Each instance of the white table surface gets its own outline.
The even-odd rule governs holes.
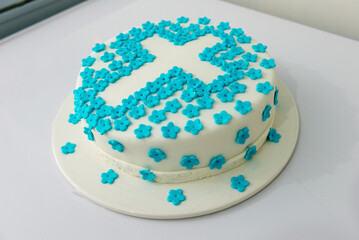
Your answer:
[[[224,2],[212,1],[110,1],[96,1],[88,2],[56,16],[0,44],[0,150],[1,156],[0,179],[0,239],[210,239],[359,239],[359,233],[359,57],[359,42],[331,34]],[[276,60],[278,75],[292,92],[299,108],[301,129],[298,144],[291,161],[279,177],[259,194],[232,208],[207,216],[183,220],[146,220],[114,213],[76,195],[57,167],[51,148],[51,124],[63,100],[73,90],[82,58],[87,56],[94,43],[106,40],[118,33],[147,20],[156,21],[165,18],[173,18],[183,15],[193,18],[204,16],[219,20],[230,21],[232,25],[240,26],[250,35],[269,46],[269,51]]]

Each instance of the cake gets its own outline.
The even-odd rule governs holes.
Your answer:
[[[207,16],[191,22],[187,17],[181,17],[174,21],[163,20],[157,23],[147,22],[126,32],[122,33],[103,43],[98,43],[93,47],[90,55],[82,60],[82,67],[79,74],[74,92],[74,111],[69,116],[69,123],[82,125],[84,136],[99,153],[101,157],[97,161],[109,161],[114,168],[103,176],[103,183],[111,183],[120,174],[128,174],[151,182],[155,184],[188,182],[211,177],[238,167],[253,158],[266,141],[279,142],[280,135],[272,127],[275,118],[278,92],[275,68],[276,64],[267,51],[267,46],[254,40],[240,28],[230,26],[228,22],[221,22],[213,25]],[[247,185],[242,175],[237,180],[245,183],[238,190],[244,190]],[[171,192],[169,196],[177,193]]]

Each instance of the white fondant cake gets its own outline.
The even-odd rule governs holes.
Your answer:
[[[139,171],[145,169],[150,170],[155,176],[154,182],[166,183],[186,182],[219,174],[238,166],[251,158],[253,147],[258,151],[267,138],[275,116],[276,75],[273,61],[263,45],[246,36],[240,28],[228,28],[225,22],[218,25],[190,23],[173,21],[173,24],[163,21],[156,24],[146,23],[141,27],[119,35],[102,44],[97,44],[89,58],[83,60],[83,67],[78,78],[75,93],[75,111],[68,121],[84,125],[89,139],[93,139],[93,146],[101,152],[103,157],[128,174],[140,177]],[[176,98],[181,106],[175,114],[167,104]],[[149,153],[155,149],[165,154],[165,159],[156,159]],[[224,156],[225,162],[218,165],[213,162],[219,156]],[[130,104],[122,99],[131,99]],[[219,115],[223,110],[227,114]],[[230,114],[231,118],[223,121]],[[150,98],[154,101],[145,102]]]

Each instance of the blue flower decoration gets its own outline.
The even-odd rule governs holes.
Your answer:
[[[86,67],[80,74],[80,76],[84,79],[86,79],[92,77],[94,73],[94,69],[93,69]]]
[[[88,58],[82,59],[82,67],[88,67],[92,66],[96,59],[90,56],[86,57]]]
[[[75,152],[75,150],[76,144],[69,142],[68,142],[63,146],[62,145],[61,150],[63,154],[70,154]]]
[[[261,43],[256,44],[258,45],[253,45],[252,47],[255,52],[262,52],[262,53],[266,51],[267,47],[268,46],[266,46]]]
[[[95,128],[98,124],[98,122],[100,118],[101,117],[95,114],[90,114],[88,118],[86,119],[86,123],[87,123],[90,129],[91,129]]]
[[[106,46],[104,43],[100,44],[101,43],[96,43],[94,47],[91,49],[95,52],[100,52],[104,50]]]
[[[112,114],[113,108],[112,106],[102,105],[96,112],[97,115],[102,118],[105,117],[110,116]]]
[[[106,68],[102,68],[102,69],[95,72],[95,77],[93,78],[98,79],[104,79],[109,72]]]
[[[215,168],[220,169],[221,169],[223,164],[226,162],[225,158],[221,155],[217,155],[219,156],[216,156],[211,159],[209,167],[211,170]]]
[[[173,190],[173,189],[169,191],[169,196],[168,194],[167,200],[168,202],[172,202],[172,204],[176,206],[180,204],[180,203],[186,199],[186,198],[183,194],[183,190],[181,189]]]
[[[257,91],[266,95],[271,91],[275,88],[274,87],[270,85],[271,84],[267,81],[263,83],[259,83],[256,85],[256,89]]]
[[[240,28],[234,28],[230,31],[230,35],[232,35],[238,37],[244,33],[244,31]]]
[[[138,128],[134,130],[135,136],[136,134],[136,138],[141,139],[145,138],[150,136],[151,134],[152,127],[148,125],[140,124]]]
[[[236,68],[242,70],[247,70],[249,65],[249,63],[241,59],[235,62],[235,64]],[[243,76],[244,78],[244,73]]]
[[[245,84],[241,84],[237,82],[235,82],[231,84],[230,83],[229,87],[233,93],[237,94],[238,93],[244,93],[247,87]]]
[[[164,99],[163,100],[168,98],[168,97],[172,96],[174,91],[172,89],[171,91],[171,86],[167,87],[161,87],[157,93],[157,94],[160,99]]]
[[[276,67],[276,64],[273,58],[271,59],[262,59],[261,64],[260,62],[260,66],[262,66],[264,68],[268,69]]]
[[[119,105],[116,106],[116,107],[112,109],[111,116],[112,119],[116,119],[121,117],[124,116],[127,110],[127,108],[123,106]]]
[[[163,137],[167,138],[176,139],[177,135],[180,130],[181,129],[177,126],[175,126],[173,122],[170,122],[166,125],[168,126],[162,126],[161,129]]]
[[[231,72],[230,71],[230,75],[233,80],[236,81],[244,78],[244,71],[238,70],[240,71],[234,70]],[[245,62],[244,60],[243,62]]]
[[[258,79],[262,77],[261,69],[257,69],[251,68],[244,74],[247,76],[253,80],[254,80]]]
[[[166,102],[166,104],[164,105],[166,105],[164,109],[166,112],[177,113],[178,109],[180,109],[182,107],[181,102],[180,104],[177,98],[176,98],[171,101]]]
[[[124,148],[124,147],[121,143],[116,140],[109,140],[108,143],[113,147],[111,148],[120,152],[123,152]]]
[[[158,105],[159,105],[160,99],[158,96],[154,96],[150,95],[146,98],[147,99],[143,101],[146,106],[150,108],[154,107]]]
[[[133,106],[131,111],[129,113],[130,116],[135,119],[139,119],[141,117],[145,116],[146,112],[145,111],[144,105],[142,104],[139,106]]]
[[[135,99],[133,95],[130,95],[127,99],[123,99],[122,101],[123,107],[124,105],[127,109],[131,110],[133,106],[134,106],[138,104],[138,100]]]
[[[276,89],[274,95],[274,105],[277,105],[278,103],[278,95],[279,91],[280,90]]]
[[[205,84],[203,84],[196,89],[197,96],[201,97],[204,96],[209,96],[211,91],[211,87]]]
[[[221,92],[217,93],[217,97],[219,98],[221,102],[225,103],[226,102],[232,102],[234,99],[234,93],[230,91],[226,88],[225,90],[224,88]]]
[[[267,105],[263,111],[262,114],[262,121],[266,121],[270,116],[270,110],[273,108],[269,105]]]
[[[104,184],[112,184],[115,180],[116,179],[118,178],[118,174],[112,169],[108,170],[108,171],[101,174],[101,182]]]
[[[197,106],[191,105],[193,104],[188,104],[185,109],[182,110],[182,114],[186,115],[189,118],[198,117],[200,115],[199,112],[200,108]]]
[[[239,144],[244,144],[249,137],[250,135],[249,136],[249,131],[248,127],[246,127],[242,129],[237,132],[237,136],[236,137],[235,142]]]
[[[223,90],[224,84],[224,82],[220,80],[214,79],[216,80],[214,80],[208,85],[211,89],[211,91],[212,93],[219,92],[222,90]]]
[[[233,117],[225,111],[221,111],[220,113],[217,113],[213,115],[215,122],[215,123],[220,125],[221,124],[227,124],[230,120]]]
[[[114,60],[115,55],[114,53],[104,52],[104,55],[100,57],[101,60],[106,63],[107,62]]]
[[[103,80],[100,80],[95,84],[93,89],[98,92],[103,92],[108,86],[108,82],[107,82]]]
[[[199,119],[197,119],[193,121],[192,120],[188,120],[185,127],[184,126],[184,130],[193,134],[196,135],[203,129],[203,125],[201,123]]]
[[[204,18],[198,18],[198,23],[203,25],[207,25],[210,21],[210,19],[206,17],[202,17]]]
[[[180,163],[181,166],[186,168],[187,169],[191,169],[195,166],[199,165],[199,161],[196,156],[192,155],[187,155],[189,156],[184,156],[182,157],[182,161]]]
[[[77,124],[81,119],[81,117],[77,114],[70,114],[69,117],[68,122],[73,124]]]
[[[165,153],[161,150],[157,148],[151,148],[148,153],[148,155],[151,159],[152,157],[155,162],[160,162],[162,160],[166,159],[167,157]]]
[[[173,92],[174,92],[178,91],[183,90],[184,81],[182,79],[178,78],[174,79],[173,79],[171,83],[169,85],[170,88],[169,89]]]
[[[249,184],[250,183],[246,180],[245,179],[243,175],[240,175],[236,177],[232,177],[231,180],[231,187],[234,189],[238,190],[240,192],[244,192],[246,188]]]
[[[148,120],[152,122],[157,124],[165,120],[166,119],[165,112],[164,110],[153,110],[151,115],[148,118]]]
[[[219,29],[224,31],[225,30],[231,29],[230,28],[229,22],[220,22],[220,24],[216,27]]]
[[[126,131],[131,124],[132,123],[128,120],[127,116],[123,116],[119,119],[114,121],[114,129],[118,131],[118,130],[121,131]]]
[[[141,170],[138,172],[142,175],[142,179],[145,180],[150,181],[148,182],[153,182],[155,178],[155,176],[151,171],[147,170]]]
[[[248,148],[244,157],[244,159],[249,160],[253,157],[253,154],[254,156],[257,152],[256,146],[251,146],[253,147]]]
[[[107,132],[112,129],[112,127],[110,119],[100,119],[96,128],[97,131],[102,135],[106,133]]]
[[[84,131],[83,131],[85,135],[86,133],[88,140],[93,141],[94,141],[94,136],[91,130],[92,129],[90,129],[86,127],[84,127]]]
[[[248,62],[256,62],[257,60],[257,54],[252,54],[249,52],[245,53],[247,54],[242,55],[242,58]]]
[[[236,106],[233,108],[242,114],[245,114],[251,111],[252,111],[251,103],[248,101],[246,101],[242,102],[241,100],[237,100],[236,102]]]
[[[213,106],[214,99],[207,96],[203,96],[202,98],[196,100],[196,101],[201,109],[211,109]]]
[[[270,141],[277,143],[278,143],[281,137],[282,136],[278,133],[277,133],[276,129],[270,128],[270,130],[268,134],[267,140]]]
[[[177,21],[180,23],[187,23],[189,20],[190,19],[183,16],[179,17],[181,18],[177,18]]]
[[[187,103],[192,101],[196,96],[197,95],[196,92],[192,91],[194,90],[190,90],[186,89],[188,90],[184,90],[181,95],[181,99],[183,99],[186,103],[187,101]]]
[[[121,69],[121,68],[123,64],[124,63],[120,60],[117,61],[115,60],[111,62],[112,63],[107,66],[113,71],[115,71]]]
[[[249,43],[251,42],[251,37],[249,36],[247,36],[243,34],[241,35],[238,37],[237,36],[237,41],[242,44]]]

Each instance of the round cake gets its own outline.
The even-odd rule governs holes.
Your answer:
[[[214,176],[239,166],[253,157],[266,140],[277,141],[278,135],[272,127],[275,116],[278,92],[275,68],[276,64],[267,51],[267,46],[254,40],[241,29],[230,26],[228,22],[213,24],[206,17],[190,22],[188,18],[182,17],[174,21],[163,20],[157,23],[146,22],[141,26],[120,34],[104,43],[97,43],[88,57],[83,59],[74,94],[74,111],[69,117],[69,122],[83,125],[85,136],[101,154],[99,161],[110,161],[119,171],[157,183],[181,183]]]

